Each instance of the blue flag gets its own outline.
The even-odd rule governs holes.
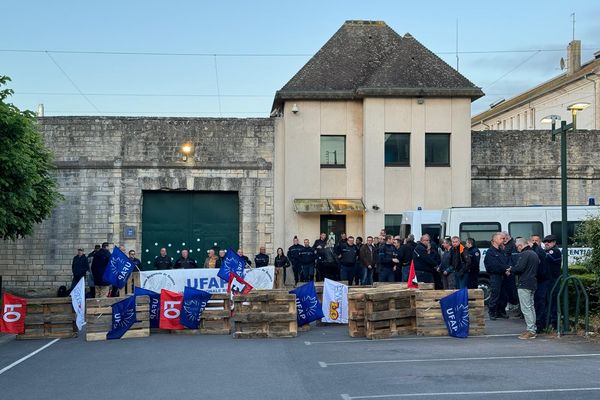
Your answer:
[[[221,264],[221,266],[217,275],[223,280],[229,282],[229,273],[232,272],[237,275],[243,278],[244,274],[245,261],[239,256],[232,249],[228,249],[226,254]]]
[[[190,287],[184,287],[182,309],[181,307],[180,323],[184,326],[190,329],[198,329],[200,321],[200,317],[212,295],[210,293]]]
[[[320,319],[324,317],[321,304],[318,299],[314,283],[311,281],[289,292],[296,295],[297,318],[298,326],[301,326]]]
[[[149,315],[150,324],[150,328],[159,328],[160,316],[160,294],[143,288],[135,287],[134,294],[136,296],[141,296],[145,295],[149,296],[150,300]]]
[[[124,287],[128,279],[135,267],[130,261],[128,257],[117,247],[115,245],[103,277],[104,281],[119,289]]]
[[[464,288],[455,292],[450,295],[440,299],[440,304],[444,320],[450,336],[461,338],[467,338],[469,333],[469,317],[468,294],[468,288]]]
[[[131,327],[136,321],[136,296],[131,296],[112,305],[112,329],[107,334],[107,339],[120,339]]]

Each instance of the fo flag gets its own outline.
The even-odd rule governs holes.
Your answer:
[[[343,284],[326,278],[324,281],[323,292],[323,298],[322,311],[324,316],[321,322],[347,324],[348,322],[348,286]]]
[[[418,288],[418,282],[416,274],[414,265],[414,261],[411,261],[408,279],[407,286],[409,288]]]
[[[200,317],[212,295],[210,293],[190,287],[184,287],[182,310],[180,319],[180,323],[184,326],[190,329],[199,329]]]
[[[84,324],[86,324],[85,319],[85,277],[82,277],[77,284],[73,289],[70,294],[73,308],[76,314],[76,324],[80,332]]]
[[[133,325],[136,321],[136,299],[134,295],[127,298],[112,305],[112,328],[107,334],[107,339],[120,339]]]
[[[135,268],[128,258],[119,248],[115,246],[112,253],[107,267],[103,276],[104,281],[119,289],[124,287],[129,277]]]
[[[229,280],[227,291],[232,295],[244,295],[249,293],[254,287],[247,282],[243,278],[232,272],[230,272],[228,282]]]
[[[301,326],[324,317],[322,306],[318,299],[314,283],[311,281],[289,292],[296,295],[297,319],[298,325]]]
[[[150,302],[149,312],[150,320],[150,328],[158,328],[160,319],[160,294],[153,291],[137,287],[135,287],[134,296],[149,296]]]
[[[221,264],[221,266],[217,275],[224,281],[229,281],[230,276],[230,272],[232,272],[240,277],[244,278],[244,273],[245,261],[239,256],[231,249],[228,249],[226,254]]]
[[[182,307],[183,297],[183,293],[177,293],[163,289],[162,288],[160,296],[160,320],[159,325],[160,329],[181,330],[185,328],[180,322],[181,311]]]
[[[2,303],[2,311],[0,321],[0,332],[12,334],[23,334],[25,331],[25,320],[27,308],[27,300],[4,292]]]
[[[461,338],[467,338],[469,333],[469,317],[468,294],[467,288],[463,288],[444,298],[440,299],[440,304],[444,320],[450,336]]]

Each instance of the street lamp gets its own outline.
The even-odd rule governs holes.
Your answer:
[[[576,129],[576,113],[588,107],[590,103],[576,103],[566,107],[572,114],[573,119],[571,124],[567,124],[566,121],[562,121],[559,115],[550,115],[545,117],[540,121],[543,123],[552,123],[552,140],[555,141],[556,135],[560,134],[561,140],[561,227],[562,249],[562,285],[567,285],[569,276],[568,271],[568,238],[567,221],[568,221],[567,208],[567,132]],[[569,310],[568,287],[563,291],[562,308],[564,310],[563,319],[563,332],[569,332]],[[560,128],[556,128],[556,121],[560,121]]]
[[[193,147],[191,143],[184,143],[181,147],[181,152],[183,155],[182,159],[183,161],[187,161],[188,157],[191,153],[193,149]]]

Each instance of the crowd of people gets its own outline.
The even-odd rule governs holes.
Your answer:
[[[276,287],[282,287],[287,280],[288,266],[292,268],[294,287],[301,282],[320,281],[326,278],[338,281],[347,281],[348,285],[370,285],[374,282],[408,282],[411,262],[414,266],[417,282],[434,283],[435,289],[448,289],[477,288],[479,283],[481,253],[472,237],[463,243],[458,236],[441,239],[439,245],[431,240],[429,234],[422,235],[417,242],[412,234],[405,238],[388,235],[383,228],[378,236],[355,237],[342,234],[338,242],[324,233],[311,244],[310,239],[304,239],[302,245],[296,235],[286,253],[281,247],[277,249],[273,265],[263,245],[252,261],[239,248],[237,253],[249,267],[276,266]],[[488,307],[490,321],[508,317],[507,310],[520,310],[516,313],[525,319],[527,329],[520,337],[524,339],[535,338],[538,332],[546,327],[548,294],[561,274],[561,253],[556,244],[556,236],[550,235],[543,239],[538,235],[533,235],[529,238],[512,238],[508,232],[497,232],[492,237],[484,261],[485,268],[489,276],[490,292]],[[111,255],[108,248],[109,244],[105,242],[86,255],[81,247],[72,262],[73,278],[71,290],[81,278],[91,271],[89,279],[91,297],[106,297],[112,294],[110,285],[102,279]],[[226,254],[225,250],[209,249],[203,264],[191,257],[187,249],[180,249],[178,259],[168,256],[166,248],[160,248],[160,254],[154,258],[154,269],[220,268]],[[120,250],[127,255],[134,266],[141,271],[142,265],[134,250],[127,252],[124,246],[120,246]],[[553,302],[549,321],[556,327],[556,306]]]

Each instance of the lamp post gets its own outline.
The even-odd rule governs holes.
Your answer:
[[[567,110],[571,111],[572,117],[572,123],[568,124],[557,115],[549,115],[541,120],[542,123],[552,123],[552,140],[555,141],[556,135],[560,134],[561,142],[561,229],[562,251],[562,277],[563,283],[567,282],[568,274],[568,236],[567,223],[568,219],[567,206],[567,132],[571,130],[576,130],[576,113],[588,107],[590,103],[576,103],[567,107]],[[563,314],[563,333],[569,332],[569,308],[568,289],[563,292],[562,304]],[[560,127],[556,130],[556,122],[560,120]]]

